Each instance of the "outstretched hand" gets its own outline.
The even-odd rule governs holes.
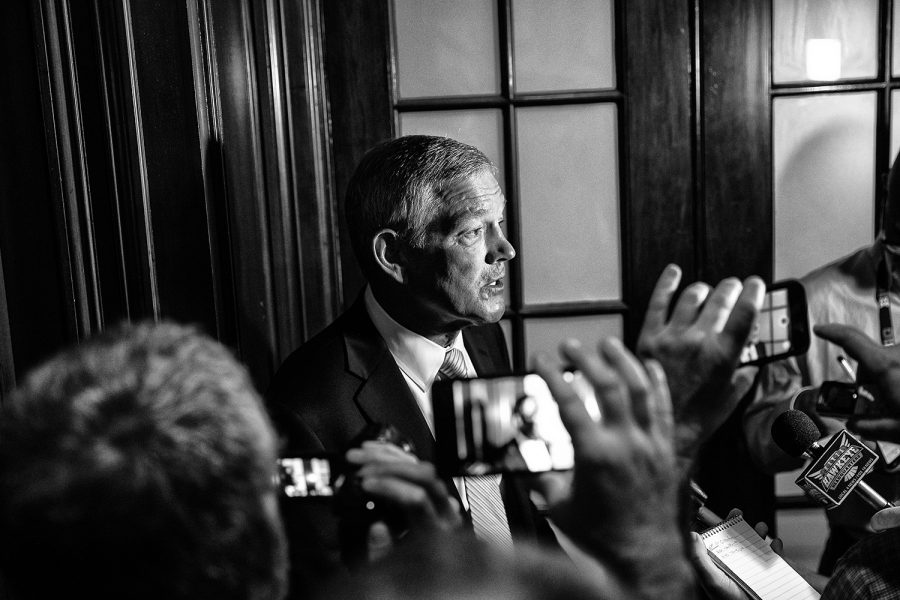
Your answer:
[[[593,420],[575,388],[565,381],[557,365],[544,355],[537,356],[536,370],[546,381],[559,407],[562,420],[572,438],[575,460],[571,493],[550,507],[551,516],[563,531],[604,564],[621,574],[642,573],[638,587],[660,591],[659,597],[676,597],[692,580],[676,518],[679,483],[672,441],[673,421],[666,376],[661,366],[653,359],[643,365],[614,337],[600,342],[599,352],[583,348],[573,339],[560,346],[563,357],[584,375],[593,386],[602,417],[598,423]]]
[[[878,401],[883,404],[889,413],[894,413],[898,417],[862,418],[851,418],[847,424],[848,428],[870,439],[876,439],[900,443],[900,346],[883,346],[870,338],[861,331],[850,326],[837,324],[816,325],[813,330],[818,336],[842,347],[848,355],[858,361],[857,382],[863,384],[872,384],[877,387]]]
[[[728,417],[748,390],[755,374],[755,369],[746,368],[735,371],[742,350],[763,302],[765,286],[759,277],[750,277],[742,283],[736,278],[723,279],[714,289],[704,283],[693,283],[683,291],[669,316],[669,307],[681,278],[681,270],[675,265],[668,265],[661,275],[652,294],[637,345],[638,356],[656,359],[662,364],[669,382],[676,423],[676,448],[680,456],[689,457]]]

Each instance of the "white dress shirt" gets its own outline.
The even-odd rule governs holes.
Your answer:
[[[364,293],[365,307],[374,325],[386,344],[400,370],[426,421],[433,437],[434,433],[433,413],[430,393],[432,385],[444,360],[447,349],[451,347],[460,350],[465,360],[467,377],[476,377],[477,373],[465,348],[461,332],[457,333],[451,345],[444,347],[406,328],[395,321],[380,305],[375,298],[369,286]],[[468,510],[464,479],[456,476],[453,480],[457,488],[465,509]]]

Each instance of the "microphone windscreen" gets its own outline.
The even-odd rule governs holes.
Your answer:
[[[803,455],[813,443],[820,439],[821,435],[818,428],[808,415],[798,410],[788,410],[777,417],[771,426],[771,434],[776,444],[789,455],[799,457]]]

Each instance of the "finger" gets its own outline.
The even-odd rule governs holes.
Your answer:
[[[644,368],[629,350],[614,336],[601,341],[600,347],[601,353],[612,369],[616,372],[628,391],[627,397],[623,399],[623,411],[627,418],[630,414],[642,428],[647,429],[650,423],[649,406],[651,391],[650,381]]]
[[[384,462],[382,463],[370,463],[361,468],[357,474],[362,480],[373,479],[397,480],[414,486],[422,490],[427,496],[436,511],[443,514],[451,510],[451,498],[443,481],[437,478],[434,466],[430,463],[415,463]],[[390,490],[399,490],[408,488],[386,486],[379,489]]]
[[[670,264],[665,267],[658,279],[650,298],[640,336],[651,335],[664,327],[668,319],[668,313],[671,300],[677,289],[681,279],[681,269],[676,265]]]
[[[840,346],[853,358],[858,362],[870,365],[879,364],[882,360],[881,355],[883,348],[868,336],[854,327],[838,324],[825,324],[813,326],[816,335]]]
[[[348,462],[360,465],[372,462],[402,462],[413,463],[417,462],[417,458],[413,455],[392,444],[386,442],[370,441],[364,441],[360,448],[355,448],[348,450],[345,456]]]
[[[894,507],[881,510],[875,513],[870,520],[871,527],[877,531],[882,531],[900,526],[900,507]]]
[[[588,352],[575,340],[566,340],[561,346],[561,353],[577,370],[581,371],[588,381],[594,388],[597,401],[605,425],[614,425],[622,423],[626,419],[630,419],[630,413],[623,382],[615,371],[595,352]]]
[[[367,536],[367,553],[369,562],[373,562],[381,559],[388,555],[393,548],[393,540],[388,526],[383,521],[377,521],[370,526]]]
[[[712,597],[721,598],[732,598],[728,592],[725,574],[720,569],[711,559],[701,536],[695,532],[691,532],[691,541],[689,551],[691,560],[694,565],[694,570],[704,588]]]
[[[712,562],[708,554],[708,551],[700,534],[696,532],[690,532],[691,537],[690,554],[692,561],[699,563],[704,566],[716,566]],[[702,571],[706,569],[701,569]]]
[[[777,554],[782,557],[784,551],[783,546],[783,541],[779,538],[773,538],[770,544],[770,548]]]
[[[728,355],[736,361],[750,333],[762,306],[765,294],[765,285],[760,278],[753,276],[745,280],[740,294],[733,307],[720,337]]]
[[[742,285],[737,278],[727,278],[722,280],[708,296],[696,320],[696,326],[703,330],[718,333],[722,332],[742,290]]]
[[[427,492],[420,486],[395,477],[385,476],[367,476],[362,479],[360,485],[365,492],[403,510],[411,520],[422,526],[430,528],[439,526],[438,511],[432,502]]]
[[[758,522],[754,527],[754,529],[759,536],[764,539],[767,537],[769,529],[767,524],[764,522]]]
[[[743,398],[745,394],[749,391],[755,381],[759,371],[759,368],[755,366],[745,366],[735,370],[731,380],[732,394],[739,398]]]
[[[737,508],[732,508],[729,512],[726,517],[726,520],[743,515],[742,510]]]
[[[710,294],[711,289],[708,284],[701,282],[696,282],[689,285],[682,293],[678,299],[669,321],[669,325],[675,325],[687,327],[693,324],[697,318],[699,310]]]
[[[671,441],[674,429],[674,418],[671,397],[664,369],[660,363],[653,359],[648,359],[645,364],[646,371],[652,388],[651,400],[648,404],[652,430],[666,439]]]
[[[847,428],[852,431],[870,439],[900,443],[900,420],[892,418],[881,418],[877,419],[867,419],[851,420],[847,422]]]
[[[526,487],[532,491],[536,492],[544,499],[546,506],[554,506],[567,499],[571,496],[571,488],[573,473],[570,469],[570,471],[551,471],[538,473],[531,477],[527,478]]]
[[[537,353],[533,360],[535,370],[546,382],[551,393],[559,408],[560,418],[573,440],[573,445],[577,448],[582,446],[586,441],[591,439],[595,425],[582,400],[572,385],[565,381],[557,365],[552,362],[546,353]]]

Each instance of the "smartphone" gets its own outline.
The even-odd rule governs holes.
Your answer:
[[[741,365],[757,365],[804,353],[808,349],[810,341],[810,330],[807,309],[805,290],[799,281],[791,279],[773,283],[769,286],[762,308],[747,343],[742,351],[740,361]]]
[[[879,403],[869,389],[856,383],[837,381],[825,381],[820,385],[816,403],[816,411],[819,415],[844,419],[854,416],[877,417],[884,415],[883,405]]]
[[[343,461],[336,455],[328,455],[285,458],[277,458],[277,469],[278,485],[283,494],[290,498],[322,498],[335,496],[344,479],[344,470]]]
[[[461,380],[443,380],[435,382],[432,391],[432,399],[435,433],[435,464],[439,472],[446,476],[477,475],[492,473],[541,472],[571,469],[574,465],[574,453],[570,437],[560,418],[558,407],[541,375],[528,374]],[[579,371],[564,372],[564,377],[577,391],[592,418],[599,421],[600,413],[593,389]]]

